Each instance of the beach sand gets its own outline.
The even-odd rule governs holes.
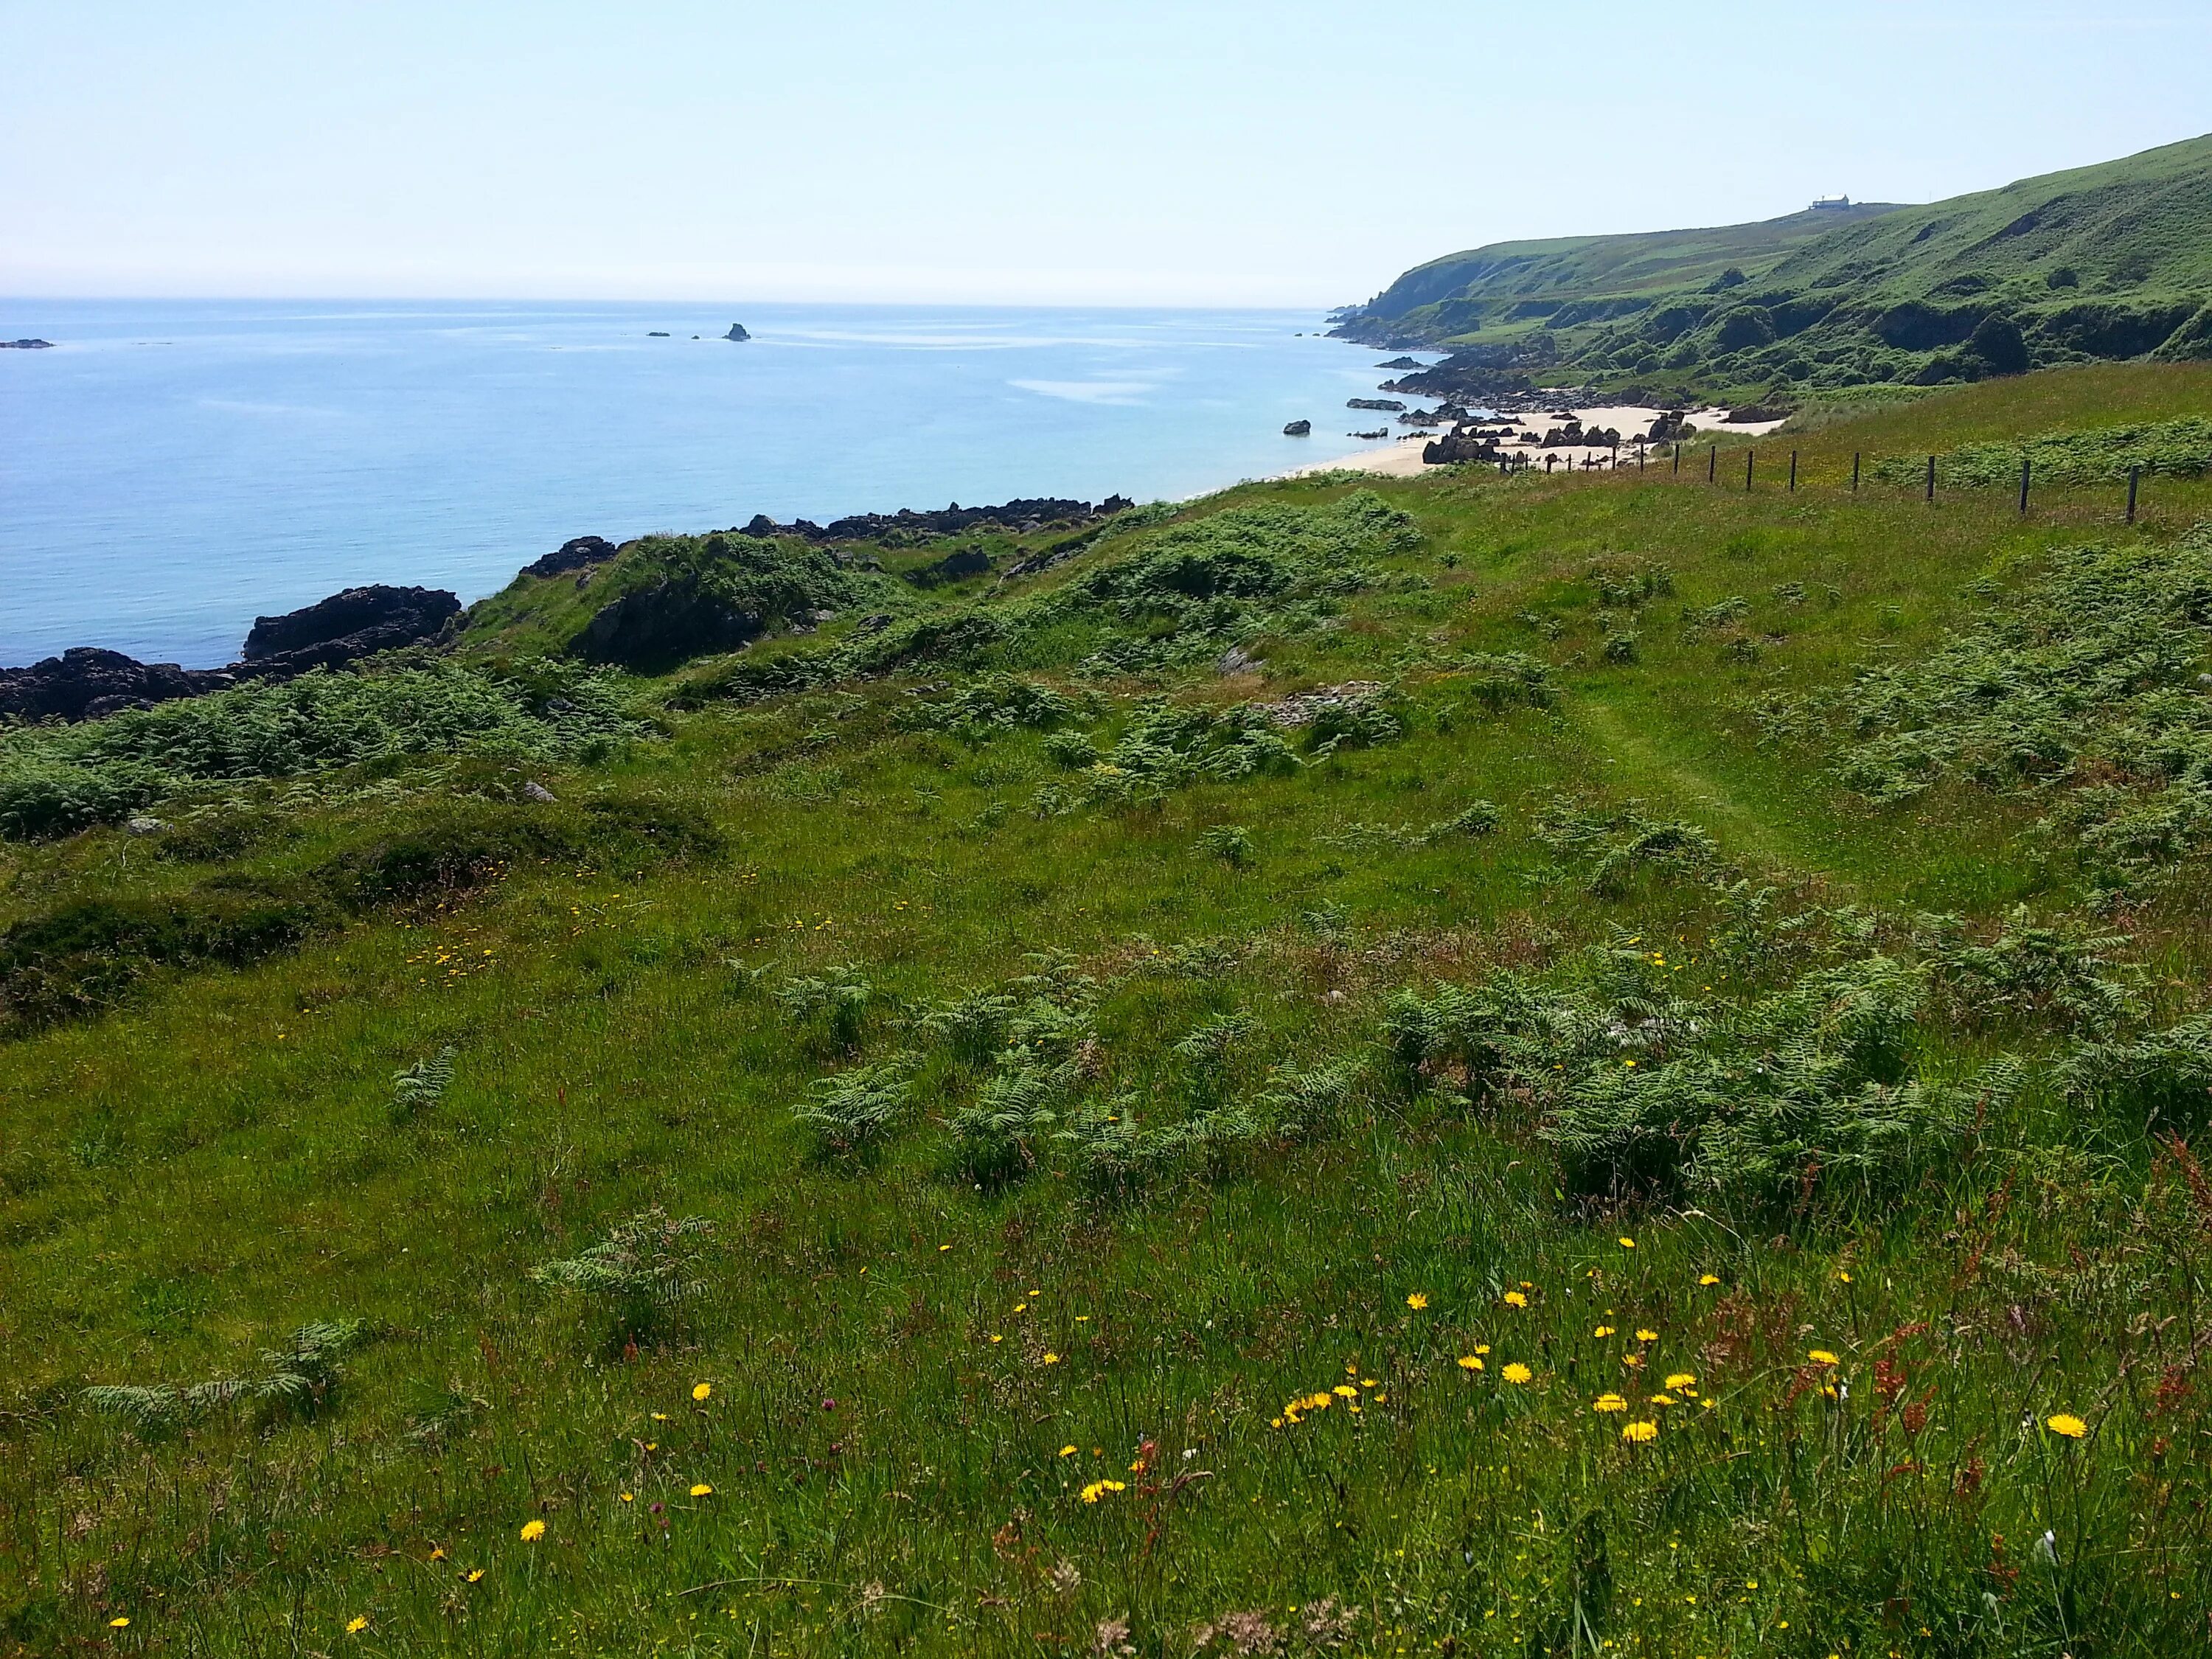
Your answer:
[[[1603,446],[1540,446],[1541,436],[1565,424],[1559,416],[1570,413],[1586,428],[1615,428],[1624,438],[1618,459],[1624,468],[1635,465],[1634,438],[1650,431],[1662,410],[1638,405],[1585,405],[1565,410],[1499,417],[1498,424],[1510,420],[1516,433],[1534,432],[1540,441],[1501,441],[1500,448],[1509,453],[1528,453],[1530,466],[1543,467],[1547,458],[1555,458],[1554,465],[1580,467],[1585,461],[1610,462],[1615,453]],[[1330,471],[1354,471],[1392,477],[1414,477],[1425,470],[1420,456],[1431,434],[1401,437],[1389,445],[1293,469],[1279,476],[1295,477]],[[1783,425],[1781,421],[1726,423],[1724,409],[1715,407],[1691,410],[1688,419],[1696,430],[1687,444],[1703,443],[1714,435],[1759,437]]]

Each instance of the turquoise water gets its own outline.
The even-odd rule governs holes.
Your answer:
[[[0,665],[88,643],[199,667],[231,660],[252,620],[362,582],[424,583],[475,598],[505,585],[520,564],[568,538],[739,525],[760,511],[781,520],[1035,496],[1177,498],[1363,447],[1346,434],[1376,418],[1343,406],[1386,378],[1378,352],[1318,337],[1318,314],[1275,312],[571,304],[0,301],[0,338],[45,337],[56,350],[0,352]],[[756,336],[742,345],[719,338],[735,320]],[[1285,439],[1282,426],[1310,418],[1314,437]]]

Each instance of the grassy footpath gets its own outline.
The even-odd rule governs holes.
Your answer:
[[[2212,1632],[2203,1280],[2212,1258],[2203,862],[2208,482],[2160,477],[2130,528],[2110,486],[2045,491],[2024,520],[2006,489],[1845,488],[1851,461],[2204,412],[2212,372],[2088,369],[1987,385],[1765,441],[1754,494],[1668,474],[1307,480],[1232,490],[1018,580],[916,591],[877,635],[855,619],[655,679],[501,681],[502,739],[475,748],[410,713],[253,772],[162,732],[161,830],[0,842],[0,1653],[879,1653],[2108,1654],[2197,1651]],[[77,755],[33,734],[0,761],[94,817]],[[462,654],[493,661],[550,612],[515,589]],[[2075,551],[2095,542],[2164,584],[2124,592]],[[743,676],[790,657],[803,689],[756,696]],[[944,549],[887,550],[880,587]]]

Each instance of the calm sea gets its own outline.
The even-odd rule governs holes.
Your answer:
[[[504,586],[520,565],[574,535],[709,529],[746,520],[991,502],[1018,495],[1182,497],[1363,447],[1346,434],[1376,420],[1344,406],[1382,380],[1376,352],[1319,337],[1316,313],[579,304],[0,301],[0,338],[45,337],[55,350],[0,352],[0,665],[83,643],[199,667],[232,659],[252,620],[365,581],[448,586],[468,600]],[[736,320],[756,337],[742,345],[719,337]],[[1310,418],[1314,437],[1286,439],[1282,426]]]

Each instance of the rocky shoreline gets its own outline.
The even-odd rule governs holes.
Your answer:
[[[76,722],[219,690],[251,680],[283,681],[319,668],[337,668],[371,654],[436,638],[462,608],[452,591],[374,585],[350,588],[293,612],[257,617],[242,647],[240,659],[219,670],[187,670],[174,663],[146,663],[118,652],[95,647],[73,647],[27,666],[0,670],[0,718]]]
[[[192,670],[173,663],[148,663],[114,650],[80,646],[23,667],[0,669],[0,722],[82,721],[210,693],[252,681],[284,681],[317,669],[337,669],[381,652],[437,641],[464,616],[464,606],[450,590],[373,585],[350,588],[292,612],[257,617],[235,661],[221,669]],[[797,537],[816,545],[866,541],[884,545],[911,546],[984,526],[1017,533],[1100,523],[1134,504],[1118,494],[1096,504],[1070,498],[1019,498],[994,506],[848,515],[822,526],[802,518],[785,526],[761,514],[731,532],[763,539]],[[605,537],[579,536],[522,568],[519,575],[543,579],[591,570],[619,556],[621,546]],[[637,627],[641,619],[631,614],[654,596],[626,594],[601,609],[578,641],[584,650]],[[935,580],[957,580],[976,555],[958,550],[930,569]],[[714,632],[732,646],[746,642],[750,635],[733,623]]]

